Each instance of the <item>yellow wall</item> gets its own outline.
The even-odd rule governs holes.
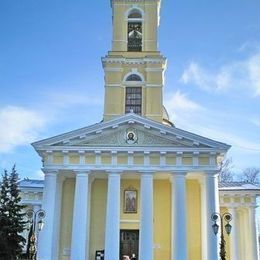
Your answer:
[[[103,179],[95,179],[92,184],[91,201],[90,227],[90,240],[89,255],[89,259],[94,259],[96,250],[103,250],[104,248],[104,238],[105,240],[104,234],[105,228],[106,208],[107,186],[107,180]]]
[[[70,156],[69,154],[69,163],[72,164],[79,164],[79,155],[75,154],[71,154]]]
[[[56,153],[53,157],[53,163],[56,164],[62,164],[63,162],[63,155],[58,153]]]
[[[155,260],[170,260],[171,256],[171,186],[169,180],[155,180],[154,183],[154,242],[155,246],[154,253]]]
[[[61,217],[60,236],[59,255],[59,259],[62,260],[69,260],[69,256],[63,256],[63,252],[66,248],[70,249],[71,245],[71,237],[72,227],[73,211],[74,197],[75,183],[75,179],[70,178],[65,180],[63,184],[62,197]]]
[[[154,180],[154,245],[155,243],[154,254],[155,260],[171,260],[171,185],[169,180]],[[93,183],[92,189],[91,206],[90,242],[90,259],[93,259],[96,250],[104,249],[104,240],[105,222],[106,206],[107,180],[97,179]],[[200,184],[195,180],[187,180],[188,228],[188,248],[189,260],[201,260],[201,227],[200,220],[201,216],[200,193]],[[121,221],[120,226],[121,229],[131,229],[138,230],[140,222],[140,179],[121,179],[121,196],[120,217]],[[124,213],[124,191],[128,189],[137,189],[138,199],[137,206],[138,208],[137,213]]]
[[[149,6],[138,2],[138,7],[145,11],[142,33],[143,31],[143,51],[157,51],[157,37],[158,15],[158,4],[155,0],[154,2],[149,2]],[[118,4],[114,4],[113,7],[113,45],[112,47],[113,51],[127,51],[127,25],[126,12],[132,7],[132,3],[124,3],[124,5]]]

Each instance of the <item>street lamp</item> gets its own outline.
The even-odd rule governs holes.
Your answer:
[[[219,226],[216,222],[220,222],[221,229],[221,233],[220,252],[220,256],[221,260],[226,260],[226,253],[225,246],[226,242],[224,238],[224,227],[227,234],[230,235],[232,228],[231,224],[230,226],[230,222],[232,219],[232,215],[229,213],[225,213],[221,215],[221,214],[216,212],[212,214],[211,218],[214,223],[212,226],[214,234],[217,235],[217,234],[219,230]]]
[[[37,251],[37,233],[42,230],[42,229],[44,225],[43,219],[45,218],[45,211],[41,209],[36,211],[30,209],[26,211],[26,215],[29,221],[31,235],[28,242],[29,244],[29,259],[33,260],[36,259]]]

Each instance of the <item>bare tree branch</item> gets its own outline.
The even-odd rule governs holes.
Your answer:
[[[233,174],[232,170],[233,166],[232,158],[229,158],[222,160],[219,165],[219,182],[232,182],[233,180]]]
[[[260,168],[253,167],[249,167],[249,168],[244,169],[241,175],[241,180],[246,182],[253,183],[259,183],[260,179]]]

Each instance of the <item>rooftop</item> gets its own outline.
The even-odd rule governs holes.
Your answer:
[[[256,191],[260,191],[260,185],[259,183],[241,182],[220,182],[219,185],[219,190],[230,190],[228,191],[235,190],[243,190]]]
[[[39,180],[24,178],[26,179],[24,179],[20,181],[19,182],[19,187],[22,188],[43,188],[44,186],[44,180]]]

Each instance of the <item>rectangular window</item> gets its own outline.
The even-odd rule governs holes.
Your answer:
[[[130,113],[130,112],[132,109],[134,113],[141,115],[142,111],[142,87],[126,87],[125,105],[125,113]]]

